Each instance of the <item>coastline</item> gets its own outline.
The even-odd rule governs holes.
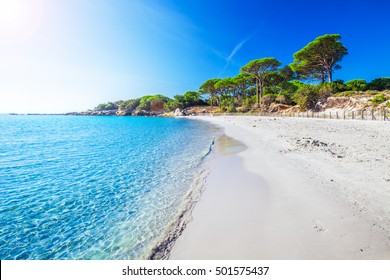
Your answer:
[[[205,190],[192,212],[192,220],[186,227],[173,246],[169,259],[390,259],[390,172],[390,159],[384,151],[389,147],[390,127],[388,123],[349,121],[254,117],[192,117],[223,127],[226,136],[245,145],[246,149],[227,155],[221,150],[212,165],[211,171],[206,180]]]
[[[206,186],[206,181],[211,170],[211,163],[215,157],[213,153],[216,139],[220,137],[218,135],[217,138],[212,140],[206,153],[202,157],[202,161],[195,171],[197,175],[195,176],[194,180],[191,184],[189,189],[178,209],[176,216],[167,227],[159,240],[150,246],[149,250],[146,250],[141,259],[154,260],[165,260],[169,258],[171,250],[176,242],[192,219],[192,213],[194,208],[199,201]],[[215,126],[217,130],[223,130],[219,127]]]

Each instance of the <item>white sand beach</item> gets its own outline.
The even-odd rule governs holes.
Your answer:
[[[211,172],[207,179],[205,191],[193,211],[192,219],[174,245],[169,259],[390,259],[390,122],[329,120],[297,118],[275,118],[240,116],[221,117],[195,117],[223,127],[225,135],[216,142]]]

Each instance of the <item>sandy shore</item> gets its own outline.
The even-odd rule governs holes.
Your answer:
[[[226,135],[217,141],[212,171],[207,179],[206,188],[192,214],[193,218],[175,244],[171,252],[170,259],[390,259],[390,122],[354,121],[288,118],[243,117],[195,117],[223,127]]]

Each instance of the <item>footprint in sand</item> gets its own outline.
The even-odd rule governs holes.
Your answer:
[[[316,220],[312,221],[315,223],[312,226],[312,227],[316,232],[323,233],[327,232],[326,228],[319,222],[321,221]]]

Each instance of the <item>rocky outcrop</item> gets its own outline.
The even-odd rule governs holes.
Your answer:
[[[68,115],[85,116],[115,116],[117,111],[118,110],[104,110],[100,111],[94,110],[87,110],[89,111],[81,112],[74,112],[66,113],[63,115]]]
[[[144,110],[135,110],[130,114],[133,116],[158,116],[164,114],[165,111],[163,110],[150,110],[152,111]]]
[[[174,111],[174,112],[173,116],[178,117],[179,116],[183,116],[184,115],[182,110],[178,108]]]
[[[88,116],[157,116],[162,115],[166,112],[163,110],[139,110],[120,109],[116,110],[90,110],[83,112],[75,112],[65,113],[64,115]]]
[[[119,116],[130,116],[132,114],[133,110],[132,108],[124,109],[119,108],[116,112],[116,115]]]

